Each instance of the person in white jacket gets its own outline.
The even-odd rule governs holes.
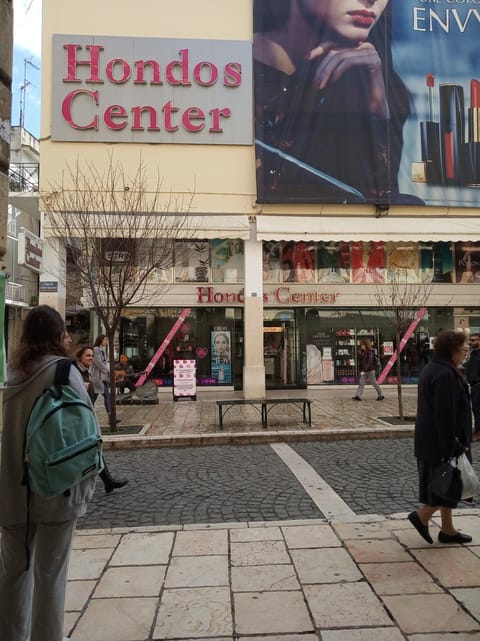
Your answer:
[[[91,381],[93,388],[93,402],[95,402],[99,394],[103,395],[104,399],[105,409],[108,415],[110,415],[111,409],[111,401],[109,388],[110,368],[106,352],[106,348],[108,344],[108,339],[106,335],[100,334],[95,340],[93,349],[94,357],[93,363],[91,367]]]
[[[65,333],[64,321],[58,312],[49,306],[43,305],[31,310],[25,319],[20,343],[9,361],[3,407],[3,428],[1,442],[0,485],[0,640],[6,641],[62,641],[64,637],[64,611],[66,580],[72,539],[78,517],[84,514],[94,491],[96,477],[91,477],[72,487],[69,493],[47,498],[33,493],[27,499],[27,486],[21,483],[24,475],[23,454],[25,430],[35,400],[48,387],[53,384],[57,360],[68,356],[62,341]],[[76,367],[70,367],[69,383],[87,403],[91,402],[80,373]]]

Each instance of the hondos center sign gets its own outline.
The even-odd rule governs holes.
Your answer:
[[[52,99],[52,141],[212,144],[252,144],[252,60],[251,43],[246,41],[229,41],[65,35],[54,34],[53,38]]]

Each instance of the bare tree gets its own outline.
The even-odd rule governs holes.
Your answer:
[[[377,286],[373,297],[375,303],[389,322],[394,332],[396,347],[396,357],[395,367],[397,386],[398,408],[400,421],[403,422],[404,416],[402,390],[402,380],[400,351],[403,346],[402,342],[409,327],[419,315],[420,310],[426,306],[432,291],[432,283],[412,283],[408,282],[407,270],[399,268],[390,273],[390,285],[386,287]]]
[[[45,213],[44,235],[63,262],[66,279],[73,293],[95,311],[105,330],[109,345],[111,411],[110,422],[112,431],[116,430],[116,390],[114,370],[114,336],[119,327],[122,312],[126,307],[138,304],[147,305],[163,294],[169,286],[165,271],[172,267],[174,258],[173,240],[184,236],[189,219],[187,215],[191,207],[193,192],[177,199],[162,191],[159,177],[149,187],[145,165],[140,161],[134,175],[129,176],[123,167],[110,154],[104,170],[100,170],[94,164],[67,166],[60,182],[41,194],[42,206]],[[195,230],[190,224],[189,237],[195,236]]]

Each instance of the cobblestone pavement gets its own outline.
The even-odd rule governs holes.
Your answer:
[[[129,486],[106,496],[100,481],[87,515],[78,523],[81,528],[106,528],[123,526],[210,523],[245,521],[266,521],[319,518],[323,516],[291,471],[268,445],[218,446],[107,451],[106,458],[113,475],[129,477]],[[390,514],[402,511],[410,511],[417,501],[417,482],[412,439],[371,439],[367,440],[297,443],[291,447],[304,458],[356,514]],[[475,443],[474,457],[480,458],[480,445]],[[480,474],[480,463],[477,459],[476,468]]]
[[[128,486],[105,497],[102,482],[98,482],[94,498],[85,517],[78,523],[81,528],[97,528],[143,525],[199,523],[317,518],[323,517],[297,480],[269,446],[215,446],[185,449],[180,448],[109,451],[105,454],[112,475],[129,477]]]
[[[410,511],[417,501],[418,489],[416,463],[413,453],[414,442],[412,438],[405,439],[379,439],[364,441],[342,441],[299,443],[292,444],[293,449],[305,459],[317,472],[343,499],[356,514],[390,514],[394,512]],[[480,476],[480,443],[473,443],[474,466]]]

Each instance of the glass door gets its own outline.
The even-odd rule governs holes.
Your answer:
[[[296,385],[297,365],[299,361],[297,357],[297,343],[295,331],[295,324],[294,320],[273,320],[264,322],[264,357],[266,380],[266,388],[273,388],[292,387]]]

